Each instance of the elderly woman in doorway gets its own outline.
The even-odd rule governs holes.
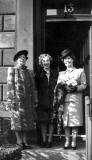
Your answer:
[[[70,148],[70,131],[72,131],[72,141],[71,145],[72,149],[76,149],[76,139],[78,131],[78,127],[81,126],[83,126],[83,116],[82,103],[82,99],[83,91],[85,90],[86,86],[86,78],[85,73],[83,68],[76,68],[74,65],[75,60],[75,56],[72,50],[67,49],[63,51],[62,51],[61,55],[61,59],[64,63],[65,67],[66,65],[66,70],[64,71],[59,72],[59,74],[57,84],[61,83],[64,86],[65,90],[64,108],[63,122],[65,133],[65,139],[66,139],[64,147],[66,149]]]
[[[11,122],[11,129],[15,131],[15,133],[17,140],[17,144],[23,148],[23,149],[28,148],[27,137],[27,133],[34,128],[34,121],[36,117],[35,114],[35,110],[34,108],[37,101],[35,86],[33,72],[26,67],[26,62],[28,58],[28,51],[26,50],[22,50],[18,52],[17,52],[14,57],[15,66],[14,67],[10,67],[8,68],[7,81],[7,104],[12,113]]]
[[[48,54],[44,53],[39,56],[39,63],[40,69],[36,74],[35,78],[38,92],[38,106],[37,110],[38,118],[41,128],[42,142],[42,146],[45,147],[51,147],[52,145],[53,126],[54,127],[53,121],[51,117],[52,117],[53,107],[53,102],[54,90],[57,80],[58,75],[57,71],[53,71],[51,68],[52,57]],[[49,130],[48,133],[48,141],[47,138],[47,129]]]

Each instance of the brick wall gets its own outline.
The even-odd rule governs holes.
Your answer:
[[[33,69],[33,0],[0,0],[0,103],[2,103],[6,101],[7,82],[6,80],[7,78],[7,68],[14,65],[13,61],[13,57],[16,52],[16,50],[27,49],[29,52],[28,58],[27,65],[30,69]],[[8,139],[7,140],[8,135],[13,142],[14,139],[13,134],[11,139],[10,126],[10,120],[6,118],[1,118],[0,117],[0,144],[5,142],[6,143]],[[2,114],[0,110],[0,113],[1,117],[2,117]],[[3,114],[4,116],[4,112],[3,110]],[[17,7],[17,12],[16,10]],[[16,17],[17,15],[17,19]]]
[[[13,57],[15,53],[16,39],[15,40],[16,35],[15,37],[16,23],[15,25],[16,21],[16,0],[0,0],[0,101],[5,101],[6,99],[6,85],[7,71],[7,67],[12,66],[13,64]]]
[[[15,53],[16,39],[16,8],[16,0],[0,0],[0,104],[6,100],[7,83],[6,81],[7,77],[7,69],[9,66],[13,66],[13,57]],[[7,130],[8,130],[10,125],[9,121],[7,121],[7,119],[0,118],[0,133],[2,133],[4,135]],[[1,138],[2,139],[0,135],[0,140],[1,142]]]

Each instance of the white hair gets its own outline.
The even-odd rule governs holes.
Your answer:
[[[48,54],[41,54],[39,57],[39,65],[42,66],[43,66],[43,59],[45,59],[47,57],[50,61],[51,62],[53,60],[51,56]]]

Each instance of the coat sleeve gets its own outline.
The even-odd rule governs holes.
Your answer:
[[[60,84],[64,84],[65,83],[63,79],[64,75],[64,71],[63,71],[59,72],[59,73],[57,81],[57,84],[62,83]]]
[[[15,89],[14,76],[14,68],[10,67],[9,66],[7,73],[7,101],[11,101],[15,99]]]
[[[77,91],[80,91],[78,92],[85,90],[86,88],[86,76],[84,70],[84,69],[81,70],[80,79],[80,83],[81,84],[77,85]]]
[[[15,102],[15,89],[14,76],[15,78],[14,73],[14,68],[13,67],[9,67],[7,73],[7,99],[6,108],[10,110],[12,110],[14,108]]]

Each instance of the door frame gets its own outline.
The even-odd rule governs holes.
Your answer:
[[[86,114],[87,112],[86,117],[87,115],[86,122],[86,128],[87,126],[86,131],[87,136],[86,141],[86,152],[87,160],[91,160],[92,158],[92,25],[90,26],[89,35],[89,56],[90,54],[89,69],[90,73],[89,77],[90,81],[89,85],[90,87],[89,86],[90,90],[90,95],[86,97],[85,98]]]

